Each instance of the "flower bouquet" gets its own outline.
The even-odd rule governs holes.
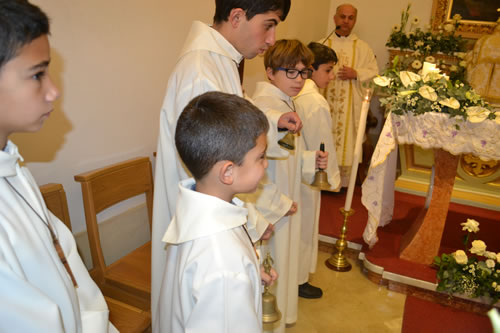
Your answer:
[[[495,304],[500,298],[500,253],[486,251],[487,246],[482,240],[473,240],[468,250],[468,244],[471,233],[477,233],[479,230],[479,223],[472,219],[468,219],[466,223],[461,223],[462,229],[467,232],[464,238],[464,250],[458,250],[451,254],[443,254],[435,257],[433,265],[438,266],[437,278],[439,282],[436,290],[446,292],[449,294],[462,294],[468,297],[475,298],[483,296],[488,296],[491,300],[491,304]],[[468,256],[467,251],[470,253]]]
[[[416,71],[420,70],[424,61],[436,63],[439,68],[449,74],[452,80],[458,79],[465,82],[465,70],[467,63],[465,60],[467,47],[467,42],[460,36],[456,35],[456,30],[460,24],[461,16],[457,14],[453,16],[452,21],[440,26],[438,33],[432,33],[429,25],[423,29],[419,28],[420,18],[414,17],[409,22],[411,4],[408,4],[406,10],[402,11],[400,24],[394,26],[386,44],[388,48],[394,50],[398,49],[401,57],[398,66],[398,70],[405,70]]]
[[[429,112],[445,113],[452,117],[459,117],[466,121],[477,123],[488,119],[493,120],[500,124],[500,112],[493,112],[485,101],[467,84],[457,80],[453,81],[446,75],[440,74],[440,70],[436,68],[435,64],[424,62],[422,69],[417,73],[409,71],[397,71],[399,58],[396,56],[393,61],[393,65],[384,72],[382,76],[378,76],[372,80],[379,91],[381,105],[385,107],[386,111],[399,115],[410,112],[417,115]]]

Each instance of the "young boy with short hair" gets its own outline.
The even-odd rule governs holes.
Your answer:
[[[117,332],[108,320],[108,309],[103,296],[89,274],[78,253],[72,233],[64,224],[48,210],[37,185],[28,169],[21,165],[22,159],[15,144],[7,138],[14,132],[37,132],[52,112],[54,102],[60,94],[49,76],[50,50],[48,39],[49,23],[47,16],[37,7],[24,0],[0,0],[0,219],[0,332]]]
[[[266,115],[272,124],[283,114],[295,110],[295,106],[292,98],[298,94],[302,88],[306,79],[313,73],[309,67],[314,59],[310,50],[298,40],[279,40],[265,52],[264,63],[269,82],[258,82],[253,98],[254,102]],[[299,259],[301,224],[307,224],[311,221],[301,221],[301,214],[296,214],[291,216],[285,216],[275,224],[275,234],[269,241],[269,246],[275,261],[275,267],[281,277],[277,285],[275,294],[283,316],[278,331],[284,331],[285,324],[291,324],[297,320]],[[328,152],[323,153],[315,149],[311,151],[305,150],[303,137],[297,134],[293,136],[295,148],[292,152],[281,148],[281,158],[269,159],[268,177],[277,185],[281,192],[290,197],[297,205],[299,210],[303,209],[300,198],[300,185],[301,181],[311,184],[317,167],[326,168],[328,159]],[[315,291],[317,297],[321,297],[321,290],[306,283],[300,287]]]
[[[311,78],[307,79],[302,90],[294,99],[298,114],[304,124],[301,132],[305,145],[305,149],[310,150],[318,149],[321,143],[324,143],[325,151],[329,152],[329,162],[326,171],[328,175],[328,180],[331,186],[329,191],[338,192],[340,184],[340,173],[337,163],[331,123],[330,107],[325,98],[320,94],[319,89],[325,89],[334,77],[333,67],[337,61],[336,53],[330,48],[319,43],[311,42],[308,46],[314,56],[314,61],[312,65],[313,72]],[[300,250],[301,254],[299,268],[299,284],[307,282],[309,278],[309,273],[314,273],[316,269],[318,248],[319,222],[321,193],[319,189],[301,183],[301,202],[303,207],[300,211],[303,221],[312,221],[312,226],[308,223],[302,223]]]
[[[185,108],[178,119],[175,135],[176,148],[183,162],[194,177],[180,182],[176,212],[163,238],[167,245],[167,259],[159,297],[156,327],[162,332],[262,332],[261,281],[258,257],[246,228],[248,211],[240,200],[234,197],[237,193],[246,193],[255,191],[268,165],[266,157],[268,121],[264,114],[249,102],[239,96],[218,92],[208,92],[192,100]]]

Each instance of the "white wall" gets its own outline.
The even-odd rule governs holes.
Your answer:
[[[214,1],[200,0],[194,7],[192,1],[137,0],[32,0],[51,17],[51,30],[52,62],[50,70],[62,92],[53,113],[39,133],[14,135],[12,139],[20,146],[20,150],[39,184],[54,182],[62,183],[67,193],[72,225],[75,233],[85,229],[85,223],[80,185],[73,180],[73,175],[137,156],[151,156],[156,149],[159,114],[169,74],[175,64],[176,58],[193,19],[211,22],[214,9]]]
[[[158,118],[168,78],[192,21],[196,19],[211,23],[214,10],[214,0],[175,1],[171,0],[65,0],[31,0],[47,12],[52,21],[51,30],[52,62],[50,71],[62,92],[53,113],[40,132],[33,134],[18,134],[10,137],[18,144],[26,162],[39,183],[57,182],[63,184],[67,193],[73,229],[76,233],[86,229],[80,187],[72,178],[76,174],[140,155],[151,156],[155,150],[158,130]],[[406,6],[406,1],[398,0],[365,1],[352,1],[359,9],[358,22],[355,31],[373,47],[382,68],[387,57],[384,45],[392,25],[399,22],[400,11]],[[329,31],[331,23],[331,7],[337,6],[329,0],[293,0],[290,14],[286,21],[278,26],[277,38],[298,38],[305,42],[322,39]],[[251,94],[257,81],[265,79],[262,58],[259,57],[246,63],[244,88]],[[425,21],[430,15],[432,0],[423,0],[414,4],[415,14]]]

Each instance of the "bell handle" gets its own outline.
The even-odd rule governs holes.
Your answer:
[[[320,145],[320,149],[318,149],[322,152],[325,152],[325,147],[324,142],[321,142]],[[318,169],[318,170],[322,171],[325,169],[319,168]]]

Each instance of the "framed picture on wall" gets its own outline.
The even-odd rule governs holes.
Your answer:
[[[458,14],[462,17],[461,24],[457,30],[460,35],[466,38],[478,38],[483,35],[492,33],[499,15],[497,10],[500,6],[498,0],[433,0],[432,19],[432,31],[438,31],[441,25],[451,21],[454,15]]]

